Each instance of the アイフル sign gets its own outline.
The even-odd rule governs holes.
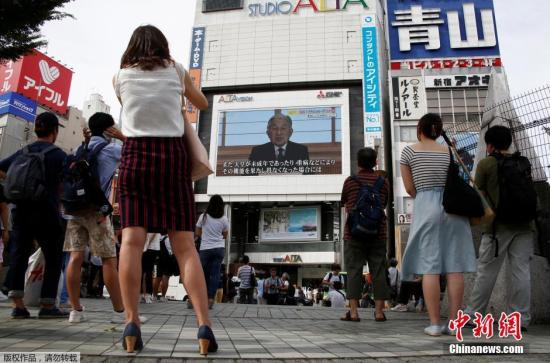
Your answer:
[[[7,92],[12,91],[23,95],[61,114],[65,114],[68,107],[68,100],[72,78],[72,71],[58,62],[40,52],[35,50],[32,53],[21,58],[15,63],[9,62],[0,68],[0,72],[2,92]]]
[[[388,0],[388,13],[389,21],[388,28],[390,44],[390,54],[392,60],[447,58],[466,58],[496,56],[500,55],[494,16],[493,0],[473,0],[466,2],[458,1],[425,0],[421,2],[413,0]]]

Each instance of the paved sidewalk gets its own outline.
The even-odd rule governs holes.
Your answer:
[[[498,357],[475,357],[471,360],[450,355],[447,344],[456,342],[455,338],[447,336],[436,338],[426,336],[421,332],[428,322],[426,314],[387,312],[388,322],[380,323],[374,322],[372,309],[361,309],[361,323],[343,322],[338,319],[344,310],[319,307],[261,306],[251,305],[218,304],[211,312],[214,332],[220,346],[218,353],[209,355],[208,358],[235,361],[249,358],[258,361],[269,360],[273,362],[284,359],[300,361],[318,359],[338,361],[366,361],[371,358],[380,361],[496,361]],[[129,356],[121,348],[122,325],[113,325],[108,322],[112,313],[109,300],[84,299],[88,321],[78,324],[69,324],[67,320],[41,320],[34,318],[26,320],[13,320],[9,317],[10,307],[8,303],[0,303],[0,351],[22,352],[27,351],[79,351],[85,361],[128,361],[120,358]],[[194,313],[181,302],[140,304],[140,312],[150,319],[142,327],[145,349],[133,358],[150,358],[154,361],[177,358],[201,359],[196,338],[197,328]],[[550,361],[550,325],[531,326],[521,342],[529,354],[522,357],[506,356],[506,361]],[[465,342],[483,342],[472,337],[471,330],[464,330]],[[491,338],[490,343],[514,343],[514,339],[501,339]],[[38,309],[30,309],[32,316],[36,317]]]

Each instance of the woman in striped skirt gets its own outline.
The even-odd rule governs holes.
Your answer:
[[[430,325],[423,331],[429,335],[436,336],[456,333],[448,328],[448,324],[440,325],[440,275],[446,275],[448,290],[448,320],[456,319],[458,309],[462,306],[464,291],[464,272],[475,272],[476,264],[474,248],[469,220],[465,217],[445,213],[442,205],[443,195],[450,159],[448,148],[435,141],[441,135],[443,126],[440,116],[433,114],[426,114],[420,120],[417,127],[418,143],[404,148],[401,157],[401,172],[406,191],[414,200],[414,206],[412,223],[402,265],[402,281],[412,281],[415,275],[422,275],[423,292],[430,319]]]
[[[182,111],[184,96],[200,110],[208,106],[207,98],[193,85],[188,73],[171,58],[167,40],[160,30],[153,26],[139,26],[133,33],[127,48],[121,59],[121,68],[113,79],[115,91],[123,107],[124,116],[121,130],[127,139],[123,147],[119,178],[119,189],[122,235],[119,268],[120,285],[127,318],[127,323],[123,336],[123,347],[128,353],[143,348],[139,323],[138,306],[141,271],[140,261],[147,233],[168,233],[184,280],[184,284],[193,301],[199,327],[198,335],[201,354],[217,350],[217,345],[210,327],[205,279],[194,243],[195,204],[190,171],[190,160],[184,140],[184,122]]]

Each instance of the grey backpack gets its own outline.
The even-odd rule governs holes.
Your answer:
[[[38,152],[31,152],[28,145],[22,149],[22,153],[14,160],[8,169],[4,187],[5,197],[12,202],[31,202],[44,200],[48,194],[46,187],[45,172],[45,163],[44,165],[45,154],[57,148],[54,144]]]

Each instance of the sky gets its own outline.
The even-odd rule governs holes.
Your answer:
[[[64,10],[75,16],[76,20],[68,19],[46,23],[42,30],[42,34],[49,43],[47,49],[48,55],[71,67],[74,71],[69,104],[80,108],[91,93],[100,93],[111,108],[111,113],[117,118],[120,108],[112,87],[112,76],[118,70],[121,56],[127,45],[132,31],[139,25],[152,24],[160,28],[164,33],[169,41],[173,58],[184,65],[188,64],[190,49],[191,31],[194,19],[196,0],[94,0],[77,0],[68,4]],[[501,55],[513,96],[550,82],[550,67],[548,63],[550,56],[550,23],[547,18],[550,13],[550,0],[494,0],[497,26]]]

